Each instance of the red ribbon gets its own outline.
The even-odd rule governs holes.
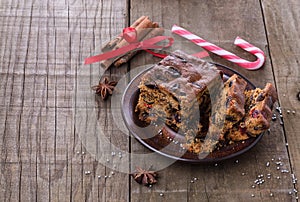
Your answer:
[[[123,55],[130,51],[135,50],[139,50],[141,49],[146,51],[154,55],[155,56],[163,58],[167,56],[166,55],[153,52],[148,49],[160,49],[169,47],[173,44],[174,40],[172,37],[162,36],[158,36],[139,42],[137,40],[137,34],[136,29],[131,27],[128,27],[123,29],[123,38],[130,44],[128,45],[115,50],[110,51],[105,53],[90,57],[85,59],[85,64],[90,64],[104,60],[112,58]],[[163,41],[168,39],[169,43],[165,46],[157,45],[156,44]]]

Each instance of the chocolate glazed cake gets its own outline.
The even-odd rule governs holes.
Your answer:
[[[175,131],[185,136],[187,142],[188,148],[195,147],[190,150],[200,150],[195,148],[199,146],[201,138],[204,138],[209,126],[211,110],[211,106],[210,93],[208,89],[215,89],[220,86],[222,76],[222,72],[218,70],[215,66],[195,57],[186,54],[181,51],[175,51],[160,62],[144,75],[139,86],[140,92],[138,103],[135,110],[139,115],[139,119],[148,123],[153,123],[158,125],[165,124]]]
[[[234,74],[224,83],[222,81],[222,72],[214,65],[192,56],[188,55],[181,51],[176,51],[169,55],[144,74],[138,87],[140,92],[138,102],[134,111],[139,114],[139,119],[148,124],[153,124],[160,127],[166,125],[179,134],[184,136],[186,141],[183,147],[193,153],[208,153],[213,151],[218,146],[222,146],[231,142],[244,140],[257,135],[269,128],[269,124],[272,106],[277,99],[277,95],[275,89],[271,84],[267,84],[265,89],[246,90],[247,82],[238,76]]]

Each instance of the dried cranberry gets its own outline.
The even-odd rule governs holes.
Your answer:
[[[153,108],[152,107],[152,105],[150,104],[143,103],[145,104],[143,105],[149,109]]]

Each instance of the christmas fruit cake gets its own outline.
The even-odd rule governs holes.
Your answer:
[[[207,129],[209,124],[210,104],[209,88],[214,88],[215,85],[222,82],[222,72],[218,70],[215,66],[195,57],[188,55],[181,51],[175,51],[175,52],[167,56],[144,75],[139,86],[140,93],[137,105],[135,110],[139,115],[139,119],[148,123],[165,124],[175,131],[186,135],[188,143],[194,141],[195,137],[203,135]]]
[[[222,72],[218,70],[215,66],[194,57],[188,55],[180,51],[176,51],[169,55],[156,65],[144,75],[139,86],[140,93],[138,103],[135,110],[139,113],[139,119],[148,123],[161,121],[176,131],[180,130],[185,133],[187,129],[194,129],[193,134],[197,134],[203,126],[201,125],[208,125],[209,102],[210,102],[208,90],[208,86],[213,84],[216,80],[221,80],[222,76]],[[205,112],[199,110],[202,106],[206,106]]]
[[[244,140],[257,135],[268,129],[270,125],[271,111],[274,103],[277,99],[276,90],[270,83],[263,89],[246,90],[247,82],[236,74],[232,75],[227,81],[223,82],[223,73],[214,65],[195,57],[189,55],[181,51],[175,51],[166,57],[144,74],[139,85],[139,96],[135,111],[141,121],[158,126],[166,125],[179,134],[184,136],[186,143],[182,146],[186,149],[194,153],[207,152],[211,152],[221,143],[225,143]]]

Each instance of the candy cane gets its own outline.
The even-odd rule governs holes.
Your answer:
[[[217,46],[211,43],[206,41],[198,36],[197,36],[186,30],[176,25],[173,25],[172,30],[172,32],[177,34],[191,41],[197,45],[200,46],[208,51],[209,51],[222,57],[240,66],[249,70],[256,70],[258,69],[264,64],[265,60],[265,56],[264,52],[260,49],[252,45],[246,41],[238,37],[235,39],[234,44],[257,57],[256,61],[251,62],[241,58],[236,55]]]

